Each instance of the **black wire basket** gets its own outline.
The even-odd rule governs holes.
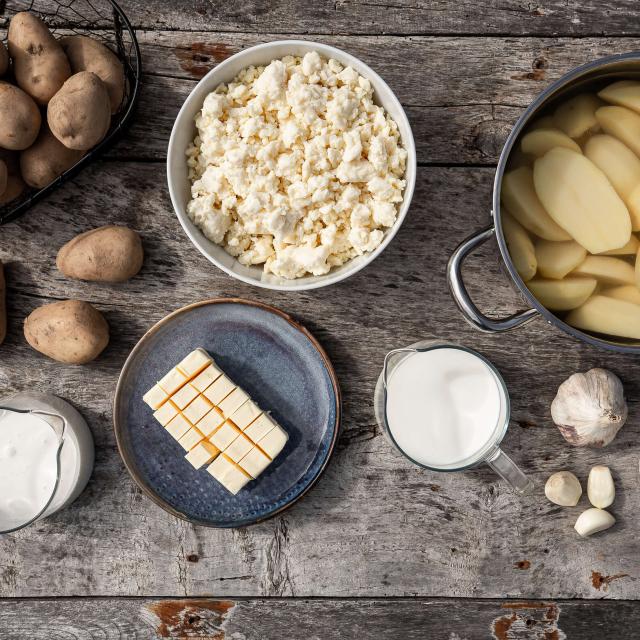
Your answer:
[[[112,146],[130,122],[138,99],[141,76],[141,57],[135,31],[121,8],[112,0],[14,0],[0,0],[0,35],[6,42],[6,31],[12,16],[21,11],[31,11],[40,17],[55,35],[86,35],[100,41],[116,53],[123,64],[126,78],[124,98],[119,110],[113,115],[110,129],[105,138],[72,167],[47,186],[39,190],[27,188],[18,198],[0,207],[0,226],[16,219],[62,184],[68,181]]]

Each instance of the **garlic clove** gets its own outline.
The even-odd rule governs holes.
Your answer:
[[[609,467],[598,465],[592,468],[589,474],[587,486],[587,493],[589,500],[593,506],[600,509],[604,509],[613,503],[615,496],[615,487]]]
[[[608,445],[614,438],[627,419],[628,409],[624,396],[623,385],[616,375],[604,369],[595,368],[585,373],[575,373],[561,384],[551,406],[551,414],[554,422],[567,442],[575,446],[587,446],[602,447]]]
[[[596,508],[590,508],[583,512],[578,518],[574,527],[580,536],[587,537],[591,535],[607,529],[613,526],[617,520],[608,512],[604,510]]]
[[[576,506],[582,494],[582,487],[577,477],[572,473],[568,471],[560,471],[550,476],[545,485],[545,496],[552,502],[561,506]]]

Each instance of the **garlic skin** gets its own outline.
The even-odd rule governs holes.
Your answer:
[[[592,468],[589,474],[587,488],[587,493],[589,500],[593,506],[600,509],[604,509],[612,504],[615,498],[615,487],[609,467],[598,465]]]
[[[581,447],[586,446],[603,447],[609,444],[626,421],[628,413],[622,383],[616,375],[605,369],[595,368],[585,373],[575,373],[561,384],[551,406],[552,419],[567,442],[574,446]]]
[[[578,518],[574,527],[578,534],[582,537],[587,537],[612,527],[616,521],[614,517],[608,512],[604,510],[596,508],[590,508],[583,512]]]
[[[582,494],[582,487],[577,477],[572,473],[568,471],[560,471],[550,476],[545,485],[545,494],[548,499],[555,504],[562,506],[576,506],[578,503]]]

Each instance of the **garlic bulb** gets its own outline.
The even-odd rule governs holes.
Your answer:
[[[584,446],[603,447],[610,443],[624,424],[628,414],[628,408],[625,401],[622,383],[616,375],[604,369],[595,368],[585,373],[575,373],[561,384],[551,406],[551,415],[566,441],[575,446]]]
[[[562,506],[576,506],[582,494],[582,488],[578,479],[574,474],[568,471],[560,471],[550,476],[545,485],[545,494],[548,499],[555,504]]]

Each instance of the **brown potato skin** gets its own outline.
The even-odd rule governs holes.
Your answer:
[[[71,75],[71,67],[60,44],[51,33],[44,22],[34,14],[29,12],[20,12],[11,19],[8,32],[8,43],[9,53],[13,61],[14,73],[17,84],[39,104],[44,106],[59,91],[63,84]]]
[[[4,268],[2,263],[0,260],[0,345],[3,343],[6,337],[7,328],[6,305],[6,283],[4,273]]]
[[[9,65],[9,55],[6,48],[2,42],[0,42],[0,76],[2,76],[8,71]]]
[[[88,71],[97,75],[105,84],[109,93],[112,115],[118,111],[123,101],[125,82],[124,68],[118,57],[107,47],[98,41],[86,36],[76,35],[62,38],[60,43],[68,59],[71,66],[72,73],[77,73],[81,71]]]
[[[6,163],[0,158],[0,197],[4,192],[7,185],[8,173],[8,169]]]
[[[144,253],[140,237],[136,232],[125,227],[109,225],[80,234],[62,247],[58,254],[56,262],[58,269],[68,277],[81,280],[112,283],[123,282],[135,276],[141,269],[144,257]]]
[[[52,182],[59,176],[77,163],[85,154],[85,152],[68,149],[53,135],[45,124],[42,128],[36,142],[29,148],[20,153],[20,170],[23,180],[30,186],[36,188],[44,188]]]
[[[111,107],[107,88],[97,75],[90,72],[79,72],[68,79],[48,104],[47,118],[50,129],[54,136],[69,149],[87,151],[99,143],[107,134],[111,119]]]
[[[19,175],[8,174],[7,183],[5,191],[0,196],[0,205],[6,204],[16,199],[21,195],[25,188],[25,184]]]
[[[41,116],[38,107],[31,97],[19,88],[8,83],[0,81],[0,147],[9,150],[23,150],[32,145],[37,137],[41,124]]]
[[[68,300],[45,305],[34,310],[26,319],[24,325],[24,334],[27,341],[35,350],[57,361],[67,364],[85,364],[95,359],[106,347],[109,341],[109,327],[101,313],[88,303],[76,300]]]

